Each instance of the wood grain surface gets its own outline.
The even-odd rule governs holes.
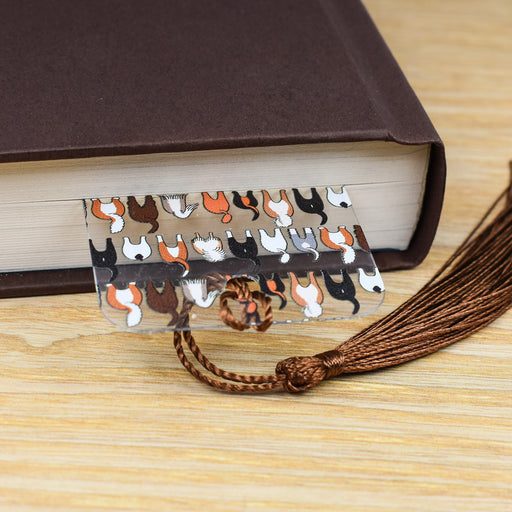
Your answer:
[[[512,509],[512,313],[472,337],[432,356],[393,369],[332,380],[303,395],[230,396],[210,389],[192,379],[176,359],[169,334],[143,335],[120,332],[102,317],[93,294],[0,300],[0,511],[260,511],[503,511]],[[508,0],[365,0],[367,6],[446,144],[449,171],[446,200],[439,232],[428,260],[415,270],[385,274],[387,293],[384,306],[371,319],[273,328],[265,335],[205,332],[196,336],[204,351],[223,367],[237,371],[272,372],[276,362],[286,356],[312,354],[330,348],[400,304],[421,286],[461,240],[508,181],[507,161],[512,157],[512,2]]]

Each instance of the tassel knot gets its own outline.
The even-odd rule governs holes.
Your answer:
[[[340,374],[343,368],[343,356],[341,352],[337,350],[333,350],[313,356],[303,357],[290,357],[280,362],[276,367],[276,375],[282,379],[284,389],[289,392],[302,392],[315,386],[324,380]]]
[[[326,368],[327,373],[325,379],[329,379],[337,376],[343,373],[344,363],[344,355],[340,349],[333,349],[317,355],[315,357],[319,358],[323,363]]]

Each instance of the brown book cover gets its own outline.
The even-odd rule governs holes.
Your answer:
[[[1,4],[0,59],[0,124],[5,128],[0,137],[0,162],[38,160],[320,142],[385,140],[408,144],[433,143],[421,217],[408,250],[376,253],[375,259],[382,270],[411,267],[422,261],[431,245],[439,219],[445,179],[445,161],[443,144],[362,4],[357,0],[155,0],[148,3],[135,0],[90,0],[86,2],[11,0]],[[92,273],[87,269],[0,274],[1,295],[6,296],[93,290]]]

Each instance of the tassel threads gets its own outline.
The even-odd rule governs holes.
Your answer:
[[[219,381],[206,376],[193,367],[184,354],[181,344],[181,332],[175,332],[174,341],[180,359],[184,365],[196,378],[218,389],[234,392],[259,392],[277,389],[283,389],[289,392],[300,392],[312,388],[324,380],[343,374],[370,371],[403,363],[432,353],[470,335],[494,321],[512,306],[512,185],[499,197],[475,228],[449,259],[422,289],[395,310],[332,350],[309,357],[292,357],[277,363],[275,375],[259,376],[245,376],[222,370],[214,365],[201,353],[189,331],[184,334],[185,340],[194,356],[201,365],[216,376],[232,382]],[[482,228],[486,221],[505,196],[505,205],[492,221]]]

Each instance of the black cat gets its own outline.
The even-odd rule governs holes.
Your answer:
[[[117,259],[117,254],[111,238],[110,237],[106,239],[106,247],[104,251],[98,251],[94,246],[93,242],[89,238],[89,243],[91,255],[92,263],[94,267],[101,268],[108,268],[111,272],[111,277],[109,282],[114,281],[118,274],[118,269],[116,265]]]
[[[246,230],[246,242],[240,242],[235,239],[230,231],[226,231],[227,239],[229,248],[231,252],[236,258],[243,259],[247,259],[251,261],[256,265],[260,266],[260,261],[258,257],[258,248],[257,244],[249,230]]]
[[[295,201],[300,210],[306,213],[317,214],[321,216],[321,226],[327,222],[327,216],[324,211],[324,204],[320,196],[315,188],[311,188],[311,198],[307,199],[302,196],[298,189],[294,188],[291,190],[293,190]]]
[[[348,273],[345,269],[341,269],[343,281],[339,283],[334,281],[327,271],[323,270],[321,271],[324,279],[325,286],[329,294],[334,298],[338,300],[345,300],[351,302],[354,307],[352,314],[354,315],[358,313],[360,306],[358,301],[355,297],[356,293],[356,289],[354,284]]]

